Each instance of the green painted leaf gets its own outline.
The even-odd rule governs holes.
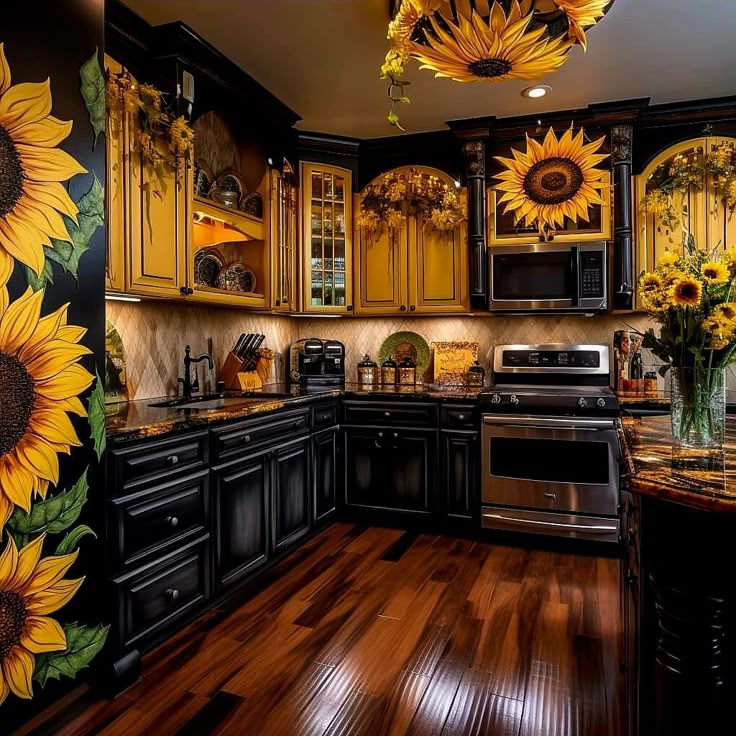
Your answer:
[[[80,75],[81,83],[80,90],[89,114],[90,124],[94,133],[94,145],[100,133],[105,131],[105,79],[98,58],[98,49],[96,48],[94,54],[80,67]]]
[[[47,283],[54,284],[53,272],[50,260],[46,258],[41,275],[37,275],[31,268],[25,266],[27,281],[28,285],[36,292],[45,287]]]
[[[67,529],[77,520],[86,501],[89,488],[87,477],[88,469],[85,469],[78,481],[69,489],[45,500],[34,503],[29,514],[17,507],[6,524],[15,535],[35,535],[46,532],[51,534],[55,534]]]
[[[85,626],[76,623],[63,625],[67,641],[67,647],[66,651],[40,654],[36,656],[34,678],[43,688],[50,679],[60,679],[64,677],[75,678],[79,671],[87,667],[104,646],[109,630],[109,626],[99,625],[92,627]]]
[[[79,260],[89,248],[90,242],[96,230],[104,224],[104,189],[95,174],[89,190],[76,203],[79,210],[78,219],[78,225],[68,218],[64,217],[67,229],[72,239],[71,243],[53,239],[53,248],[44,247],[46,258],[59,264],[65,272],[69,273],[78,280]]]
[[[105,409],[104,386],[98,372],[96,374],[96,380],[95,387],[90,397],[88,407],[88,416],[91,434],[94,444],[94,448],[99,461],[106,448],[106,420]]]
[[[93,530],[88,526],[83,524],[76,527],[66,535],[57,547],[54,554],[58,556],[69,554],[75,551],[83,538],[90,535],[96,538],[97,536]]]

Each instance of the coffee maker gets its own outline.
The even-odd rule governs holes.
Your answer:
[[[301,339],[290,347],[290,373],[292,382],[313,390],[343,386],[345,381],[345,347],[343,343],[335,340],[326,340],[318,338]]]

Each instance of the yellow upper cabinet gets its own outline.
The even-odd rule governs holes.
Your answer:
[[[271,170],[271,245],[272,271],[271,308],[277,311],[289,312],[298,310],[296,274],[297,214],[297,190],[294,173],[288,162],[284,160],[283,171]]]
[[[436,230],[424,217],[411,215],[403,218],[393,227],[382,225],[376,229],[356,226],[356,313],[363,315],[398,314],[434,314],[463,312],[468,310],[467,272],[468,268],[467,237],[465,224],[450,230]],[[387,173],[416,171],[436,176],[452,187],[455,181],[442,172],[425,166],[400,167]],[[356,197],[356,215],[360,214],[360,203],[369,191],[367,187],[362,194]],[[461,193],[462,203],[465,207],[465,193]]]
[[[580,242],[610,240],[612,236],[612,200],[611,173],[606,171],[602,180],[605,185],[601,192],[601,197],[604,201],[604,205],[594,205],[589,208],[589,221],[580,220],[576,223],[565,217],[565,229],[554,232],[554,240],[558,242]],[[520,226],[515,223],[513,213],[504,214],[504,204],[498,204],[499,193],[493,188],[488,188],[488,243],[493,246],[502,245],[517,245],[524,242],[533,242],[538,239],[538,231],[536,225]]]
[[[731,247],[736,244],[736,217],[731,216],[719,190],[717,178],[702,171],[694,176],[688,186],[684,184],[684,176],[680,174],[683,185],[677,187],[670,197],[657,199],[651,196],[652,192],[671,183],[686,162],[694,162],[699,166],[716,145],[735,140],[711,136],[692,139],[672,146],[655,157],[635,180],[634,205],[636,217],[637,251],[637,268],[639,272],[651,269],[665,249],[679,250],[690,235],[694,236],[698,245],[705,247]]]
[[[126,287],[125,281],[126,215],[124,182],[128,164],[128,125],[126,116],[115,114],[108,106],[107,111],[105,136],[106,146],[105,202],[106,210],[106,291],[124,291]],[[105,68],[115,74],[121,73],[123,67],[109,56],[105,55]]]
[[[300,168],[302,228],[302,311],[317,313],[349,313],[353,311],[352,274],[352,173],[346,169],[319,164],[302,162]]]

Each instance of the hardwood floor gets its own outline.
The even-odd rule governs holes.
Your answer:
[[[281,564],[270,585],[239,606],[213,611],[144,659],[144,680],[115,701],[96,701],[55,728],[57,736],[133,736],[140,734],[283,736],[615,736],[622,734],[618,563],[614,560],[517,549],[386,529],[334,525]]]

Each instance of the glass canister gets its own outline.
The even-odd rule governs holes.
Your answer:
[[[477,359],[469,368],[467,374],[467,385],[470,387],[483,387],[485,380],[485,369],[480,364]]]
[[[409,355],[403,358],[398,367],[398,373],[399,375],[398,384],[402,386],[412,386],[416,384],[416,364]]]
[[[378,366],[376,362],[371,359],[369,354],[367,352],[358,364],[357,368],[358,376],[358,384],[361,386],[375,386],[378,382]]]
[[[381,365],[381,383],[385,386],[395,386],[397,383],[398,366],[394,359],[389,355],[384,360]]]

